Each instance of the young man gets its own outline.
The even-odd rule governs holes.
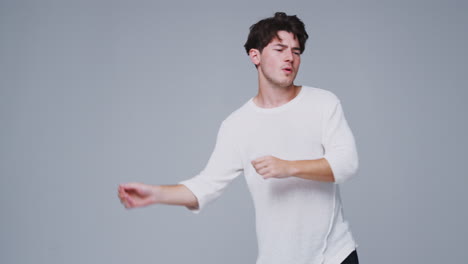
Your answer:
[[[119,185],[119,197],[127,209],[155,204],[182,205],[197,213],[220,195],[229,183],[243,172],[254,202],[256,214],[256,225],[259,250],[257,264],[272,264],[357,263],[356,245],[348,225],[343,216],[338,185],[354,174],[358,167],[358,160],[354,139],[344,116],[339,99],[332,93],[321,89],[295,85],[294,80],[298,72],[307,37],[303,22],[296,17],[277,12],[274,16],[260,21],[252,26],[245,47],[248,54],[258,71],[258,94],[226,118],[221,124],[214,150],[205,168],[199,175],[173,186],[153,186],[137,183]]]

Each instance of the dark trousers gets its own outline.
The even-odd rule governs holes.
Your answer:
[[[355,250],[340,264],[359,264],[358,258],[356,250]]]

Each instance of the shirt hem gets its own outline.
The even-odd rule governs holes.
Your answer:
[[[346,258],[350,254],[355,250],[356,250],[358,245],[354,243],[348,245],[339,251],[334,257],[329,260],[331,261],[326,261],[323,263],[328,264],[341,264]]]

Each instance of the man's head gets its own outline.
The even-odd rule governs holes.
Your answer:
[[[288,16],[284,13],[277,12],[274,17],[268,18],[260,21],[251,27],[248,39],[245,45],[246,50],[251,60],[258,70],[260,87],[268,86],[273,87],[290,87],[292,86],[299,69],[301,59],[300,54],[304,51],[305,43],[308,37],[303,24],[296,16]]]
[[[285,31],[293,34],[297,39],[299,43],[300,47],[300,53],[302,54],[305,49],[305,45],[308,35],[305,29],[304,23],[295,15],[289,16],[282,12],[276,12],[274,16],[261,20],[255,24],[250,27],[250,32],[247,40],[244,46],[248,55],[251,49],[256,49],[262,52],[265,46],[267,46],[274,38],[279,38],[278,33],[280,31]]]

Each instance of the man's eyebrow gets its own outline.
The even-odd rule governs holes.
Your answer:
[[[278,44],[274,44],[274,46],[278,46],[282,48],[287,48],[288,46],[283,44],[277,43]],[[300,50],[300,48],[298,47],[294,47],[291,49],[296,50]]]
[[[278,43],[273,45],[276,46],[280,46],[282,48],[287,48],[287,45],[282,44]]]

